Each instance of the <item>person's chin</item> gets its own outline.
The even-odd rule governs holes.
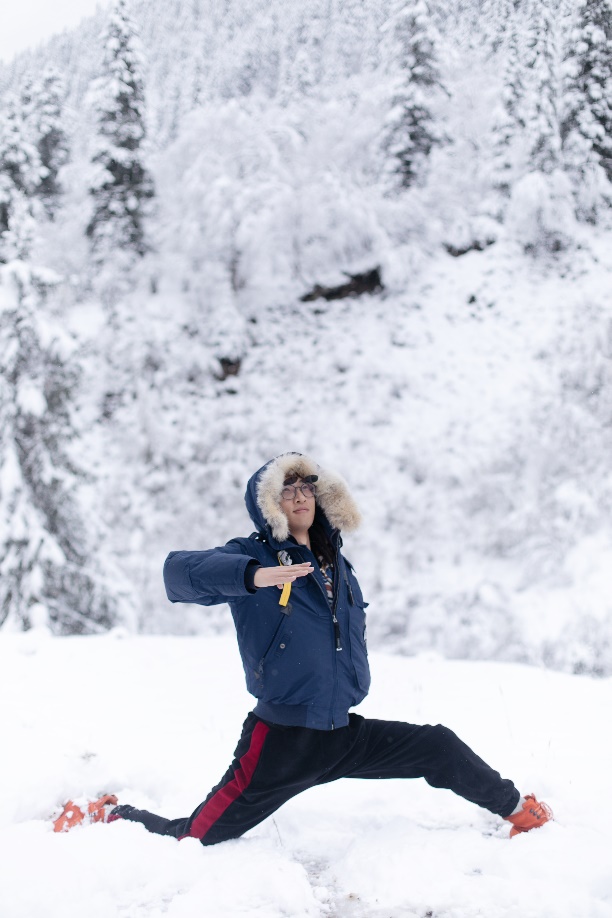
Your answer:
[[[293,518],[296,525],[300,528],[305,529],[309,529],[315,519],[307,512],[296,512]]]

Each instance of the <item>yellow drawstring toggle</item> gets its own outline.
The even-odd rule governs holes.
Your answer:
[[[289,601],[292,583],[290,582],[284,584],[279,602],[282,607],[286,607]],[[286,552],[278,552],[277,557],[280,565],[282,566],[291,565],[291,559]],[[286,557],[289,560],[285,560]]]
[[[289,582],[284,584],[279,602],[280,606],[286,607],[288,603],[291,591],[292,584]]]

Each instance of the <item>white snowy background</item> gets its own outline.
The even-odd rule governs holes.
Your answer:
[[[4,750],[0,767],[0,917],[303,915],[444,918],[612,915],[612,878],[604,827],[610,812],[608,736],[612,658],[612,471],[612,259],[609,185],[571,144],[557,151],[554,116],[571,105],[571,58],[579,5],[561,0],[519,4],[497,0],[415,3],[246,0],[220,3],[133,2],[145,91],[147,139],[142,151],[156,190],[146,227],[151,250],[126,270],[122,251],[95,265],[84,231],[92,214],[96,117],[108,9],[0,69],[1,117],[50,64],[64,82],[62,121],[71,152],[60,171],[61,203],[51,219],[36,211],[19,230],[29,241],[0,264],[0,688]],[[345,475],[364,512],[364,528],[344,544],[366,594],[374,679],[372,696],[359,708],[366,715],[448,724],[507,777],[551,803],[558,820],[543,830],[508,842],[507,827],[456,798],[418,782],[378,784],[343,782],[297,799],[246,838],[214,849],[149,836],[136,825],[93,826],[58,838],[49,821],[67,797],[113,791],[124,800],[172,816],[189,813],[226,769],[249,702],[226,608],[172,606],[165,600],[160,570],[168,550],[206,548],[252,530],[241,499],[248,476],[268,459],[290,448],[304,451]],[[399,78],[392,25],[405,7],[417,10],[434,36],[442,87],[428,99],[440,137],[417,184],[399,190],[382,140],[394,118]],[[513,54],[529,58],[537,32],[548,77],[532,63],[520,100],[524,132],[505,148],[503,102],[519,69]],[[315,284],[333,285],[380,264],[385,291],[357,299],[300,301]],[[526,155],[543,137],[556,157],[554,168]],[[99,612],[91,615],[74,598],[87,589]],[[49,568],[60,572],[51,591],[43,589]],[[239,366],[237,375],[224,375],[227,360]],[[22,585],[21,598],[1,582]]]

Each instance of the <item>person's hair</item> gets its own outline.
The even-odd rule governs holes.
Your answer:
[[[309,530],[311,549],[316,558],[322,558],[324,562],[333,565],[335,558],[335,553],[324,526],[320,519],[315,518]]]

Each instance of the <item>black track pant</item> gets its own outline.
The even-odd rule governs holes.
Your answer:
[[[351,713],[349,726],[329,731],[269,724],[250,712],[246,719],[232,764],[220,782],[190,817],[171,820],[125,805],[116,806],[113,815],[142,823],[149,831],[178,838],[193,837],[208,845],[239,837],[276,811],[287,800],[313,786],[345,778],[383,779],[423,777],[433,787],[447,788],[466,799],[503,817],[509,815],[517,805],[520,794],[511,781],[502,778],[449,729],[441,725],[413,725],[401,722],[366,719]]]

